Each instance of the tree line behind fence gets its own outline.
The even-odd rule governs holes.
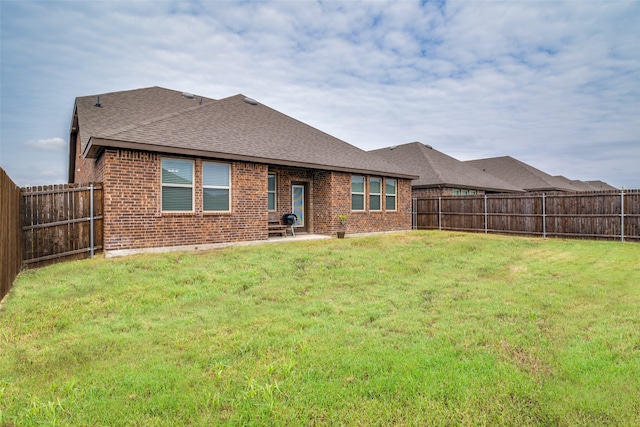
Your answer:
[[[537,236],[600,239],[610,239],[636,241],[640,240],[640,190],[568,193],[564,192],[513,194],[493,194],[474,196],[437,196],[418,199],[414,199],[414,228],[500,233],[508,233]]]

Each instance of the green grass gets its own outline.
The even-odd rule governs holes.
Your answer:
[[[441,232],[413,232],[379,236],[229,248],[199,253],[178,253],[72,262],[20,273],[0,312],[0,424],[5,425],[312,425],[586,425],[640,425],[640,246],[615,242],[549,240]]]

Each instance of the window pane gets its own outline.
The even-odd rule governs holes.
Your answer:
[[[370,195],[370,210],[381,210],[381,208],[380,203],[381,205],[380,196],[378,195]]]
[[[370,193],[374,193],[377,194],[381,193],[381,179],[379,178],[371,178],[370,181]]]
[[[386,198],[386,210],[391,211],[396,210],[396,197],[394,196],[387,195]]]
[[[386,194],[389,195],[395,195],[396,193],[396,180],[394,179],[386,179]]]
[[[364,195],[360,194],[352,194],[352,210],[364,210]]]
[[[192,189],[183,187],[162,187],[162,211],[192,211]]]
[[[203,188],[203,209],[206,211],[229,211],[229,190],[225,189],[221,189]]]
[[[179,184],[190,185],[192,184],[193,170],[193,163],[190,161],[171,159],[162,159],[162,184]]]
[[[364,193],[365,189],[364,188],[364,177],[360,176],[352,176],[352,192],[359,192]]]
[[[230,165],[226,164],[212,163],[203,163],[203,185],[208,186],[216,186],[229,187],[229,175]]]
[[[268,191],[276,191],[276,176],[273,174],[269,174],[268,177]]]
[[[272,210],[271,211],[275,210],[275,194],[273,193],[268,193],[268,210]]]

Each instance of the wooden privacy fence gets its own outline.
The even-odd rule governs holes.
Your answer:
[[[102,249],[103,241],[103,195],[102,184],[72,184],[29,187],[23,188],[21,194],[21,226],[23,238],[22,245],[22,262],[28,266],[43,265],[71,257],[82,258],[93,256],[94,251]]]
[[[640,190],[624,190],[620,191],[568,193],[564,192],[515,194],[494,194],[474,196],[437,196],[413,200],[413,226],[418,229],[431,229],[520,234],[547,237],[561,237],[599,239],[610,239],[636,241],[640,241]]]
[[[4,170],[0,168],[0,300],[8,293],[16,276],[19,272],[21,267],[21,258],[20,205],[20,189],[9,177]]]

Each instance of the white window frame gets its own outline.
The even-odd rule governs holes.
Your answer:
[[[232,168],[230,163],[222,162],[206,161],[202,161],[202,204],[203,212],[208,213],[226,213],[231,212],[232,202]],[[204,202],[204,193],[205,189],[224,189],[228,190],[229,197],[228,200],[228,206],[226,210],[209,210],[205,209]],[[205,185],[204,166],[206,164],[211,164],[224,165],[228,167],[228,180],[229,184],[227,186],[211,185]]]
[[[275,173],[268,173],[268,177],[273,176],[274,178],[274,190],[269,190],[269,188],[268,187],[267,192],[268,198],[269,194],[273,194],[274,205],[273,209],[268,209],[268,211],[272,212],[277,211],[277,207],[278,203],[277,202],[277,187],[278,181],[277,174]],[[268,199],[267,202],[269,203]]]
[[[161,157],[160,168],[160,181],[161,185],[160,200],[160,205],[162,213],[190,213],[194,212],[195,206],[195,193],[194,189],[195,173],[195,164],[194,160],[181,158],[167,157]],[[184,184],[164,183],[162,178],[163,162],[166,160],[178,161],[192,164],[191,165],[191,185]],[[163,210],[163,187],[184,188],[191,188],[191,210]]]
[[[387,178],[385,181],[384,185],[385,191],[385,209],[388,211],[397,211],[397,201],[398,185],[398,181],[397,179]],[[392,194],[387,193],[387,189],[386,184],[387,186],[387,181],[394,181],[395,183],[394,188],[395,190],[396,191]],[[391,196],[394,200],[394,205],[393,209],[388,209],[387,206],[387,201]]]
[[[372,211],[382,211],[382,197],[383,179],[380,177],[369,177],[369,210]],[[372,187],[371,182],[376,179],[379,183],[379,192],[377,193],[372,192]],[[377,196],[378,198],[379,209],[373,209],[372,206],[371,202],[371,198]]]
[[[351,207],[351,211],[358,212],[362,212],[366,211],[367,206],[366,193],[366,184],[367,180],[365,176],[359,175],[351,175],[351,198],[350,203]],[[357,192],[353,191],[353,179],[354,177],[362,178],[363,190],[362,192]],[[354,209],[353,202],[353,195],[361,195],[363,202],[363,209]]]

